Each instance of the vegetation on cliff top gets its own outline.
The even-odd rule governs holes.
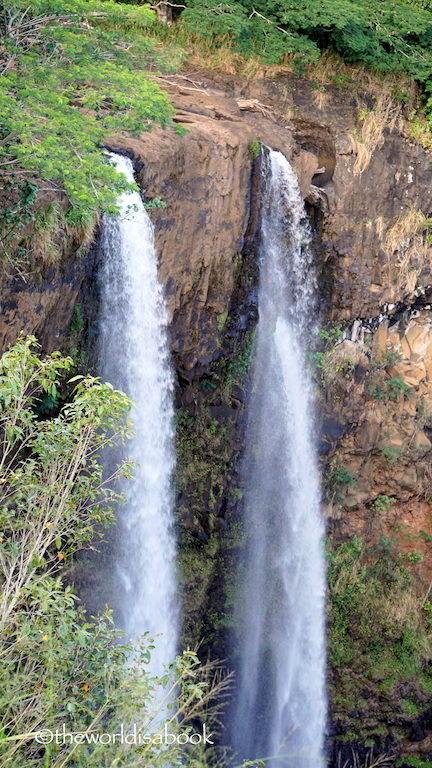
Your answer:
[[[17,262],[25,252],[25,226],[36,217],[38,197],[62,199],[66,226],[90,227],[99,211],[114,212],[117,195],[127,187],[125,180],[109,163],[102,150],[109,135],[118,132],[139,133],[156,123],[163,126],[169,123],[173,111],[167,97],[145,70],[166,66],[164,54],[155,50],[144,33],[155,22],[155,13],[147,6],[134,6],[96,0],[4,0],[0,9],[0,174],[2,179],[0,199],[3,260]]]
[[[379,4],[371,0],[302,0],[295,2],[288,0],[242,0],[238,2],[215,3],[210,0],[187,0],[183,21],[201,34],[215,37],[228,34],[232,36],[240,52],[247,56],[257,54],[271,63],[280,62],[286,54],[294,54],[300,64],[315,63],[323,49],[331,47],[349,61],[361,61],[381,72],[396,71],[408,73],[421,82],[426,82],[430,76],[432,64],[430,45],[432,37],[432,15],[418,4],[409,6],[404,0],[380,0]]]
[[[91,232],[99,211],[114,212],[116,196],[127,186],[124,180],[109,164],[101,151],[109,136],[118,131],[138,134],[154,125],[169,125],[173,110],[166,95],[160,89],[152,72],[179,67],[181,57],[204,45],[215,50],[228,46],[244,59],[258,59],[266,64],[287,63],[300,73],[317,64],[323,52],[335,51],[347,62],[360,62],[375,73],[407,77],[420,84],[427,117],[432,113],[431,77],[432,67],[432,15],[429,1],[382,0],[378,5],[370,0],[304,0],[294,3],[282,0],[276,3],[265,0],[215,3],[211,0],[187,0],[179,5],[175,24],[168,30],[156,21],[156,13],[148,4],[118,3],[113,0],[1,0],[0,7],[0,243],[3,261],[24,271],[33,223],[41,230]],[[55,214],[46,225],[45,209],[53,199],[62,203],[55,205]]]

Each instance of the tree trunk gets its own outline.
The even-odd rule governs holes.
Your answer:
[[[159,21],[164,24],[168,25],[172,25],[172,8],[162,1],[156,9],[157,16]]]

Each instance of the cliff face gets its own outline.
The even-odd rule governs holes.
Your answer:
[[[208,364],[215,357],[220,346],[220,332],[229,311],[249,219],[252,191],[251,186],[252,152],[257,139],[281,149],[291,158],[296,151],[300,173],[311,174],[317,165],[317,160],[307,153],[300,152],[288,127],[275,122],[268,110],[256,109],[256,105],[240,98],[229,98],[217,91],[179,85],[170,87],[170,95],[178,111],[176,118],[187,131],[182,137],[173,132],[154,132],[135,141],[119,136],[113,137],[110,143],[113,149],[132,153],[138,164],[138,176],[147,199],[158,195],[166,204],[166,209],[153,211],[160,262],[160,275],[164,284],[171,321],[172,346],[184,371]]]
[[[185,635],[191,643],[206,632],[208,649],[222,654],[232,611],[233,573],[240,539],[236,508],[242,492],[238,477],[249,360],[256,314],[255,291],[257,276],[256,239],[259,221],[260,179],[257,141],[281,150],[294,163],[313,224],[322,295],[323,325],[328,329],[318,360],[317,386],[327,518],[334,543],[357,535],[372,549],[383,537],[397,546],[425,599],[431,578],[432,442],[432,259],[427,220],[431,212],[432,157],[410,138],[398,106],[388,98],[354,95],[330,85],[323,91],[307,81],[291,77],[249,82],[203,73],[195,82],[173,75],[167,88],[177,109],[177,122],[188,131],[159,131],[136,138],[111,136],[109,146],[132,157],[145,198],[161,197],[167,208],[153,210],[161,277],[167,297],[171,338],[179,384],[177,392],[179,465],[177,502],[181,524],[181,564],[185,593]],[[4,278],[0,331],[3,347],[21,332],[37,334],[47,350],[70,343],[71,319],[78,302],[90,330],[96,300],[92,286],[97,260],[95,248],[80,259],[74,258],[76,243],[63,262],[42,273],[38,282]],[[361,689],[354,704],[340,704],[333,709],[346,735],[348,720],[370,717],[372,735],[380,725],[381,699],[363,709],[357,703],[374,697]],[[420,691],[416,705],[422,715],[402,713],[395,723],[407,754],[412,751],[411,736],[425,747],[425,712]],[[392,708],[400,691],[395,689],[386,699]],[[406,700],[417,695],[409,688]]]

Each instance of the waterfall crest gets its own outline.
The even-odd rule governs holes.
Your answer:
[[[296,766],[316,768],[324,764],[323,749],[326,709],[325,686],[325,575],[319,481],[314,433],[312,395],[308,370],[307,353],[316,332],[316,283],[310,246],[310,231],[296,177],[285,157],[279,152],[264,150],[264,195],[261,231],[260,282],[258,296],[259,319],[257,327],[243,471],[243,511],[246,541],[239,596],[239,658],[232,741],[239,760],[275,756],[267,765],[282,768]]]
[[[130,413],[135,435],[124,451],[135,462],[134,479],[126,481],[123,489],[125,501],[113,539],[115,586],[112,602],[117,622],[129,638],[137,638],[146,632],[156,640],[150,667],[151,673],[160,674],[164,665],[172,661],[176,653],[177,631],[175,547],[171,482],[174,464],[173,423],[173,383],[166,329],[167,320],[163,294],[158,278],[153,226],[138,192],[122,194],[119,201],[120,216],[104,219],[101,236],[102,260],[99,278],[100,289],[99,364],[100,375],[129,396],[134,404]],[[132,162],[117,154],[110,154],[111,161],[130,182],[134,180]]]

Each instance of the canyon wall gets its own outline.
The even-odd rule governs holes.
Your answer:
[[[396,544],[419,591],[427,597],[432,571],[430,550],[432,497],[432,254],[427,221],[432,211],[432,156],[409,136],[409,126],[396,101],[331,85],[323,89],[306,80],[289,76],[251,81],[201,73],[192,79],[173,75],[167,88],[177,111],[177,129],[150,133],[137,138],[118,135],[107,138],[108,147],[132,157],[145,200],[161,199],[166,207],[152,208],[160,263],[159,271],[167,295],[171,341],[177,373],[178,471],[177,492],[185,614],[185,641],[193,644],[205,635],[203,652],[224,656],[231,619],[235,565],[242,533],[236,510],[242,491],[238,473],[253,331],[256,320],[257,244],[260,209],[260,173],[259,142],[281,150],[295,166],[312,221],[321,292],[322,325],[326,329],[317,361],[317,436],[320,440],[329,535],[334,544],[359,537],[372,549],[381,541]],[[97,297],[93,283],[99,257],[97,245],[79,255],[80,243],[72,241],[63,259],[25,279],[3,275],[0,331],[3,348],[21,333],[36,333],[45,349],[81,349],[81,364],[91,365]],[[427,733],[427,695],[414,683],[378,694],[361,685],[354,703],[340,701],[333,706],[333,734],[340,744],[351,743],[347,734],[361,719],[370,723],[369,732],[385,745],[397,740],[400,754],[426,754],[430,748]],[[397,712],[400,697],[415,703],[415,710]],[[349,683],[332,670],[334,689]],[[365,131],[367,121],[375,120],[375,132]]]

